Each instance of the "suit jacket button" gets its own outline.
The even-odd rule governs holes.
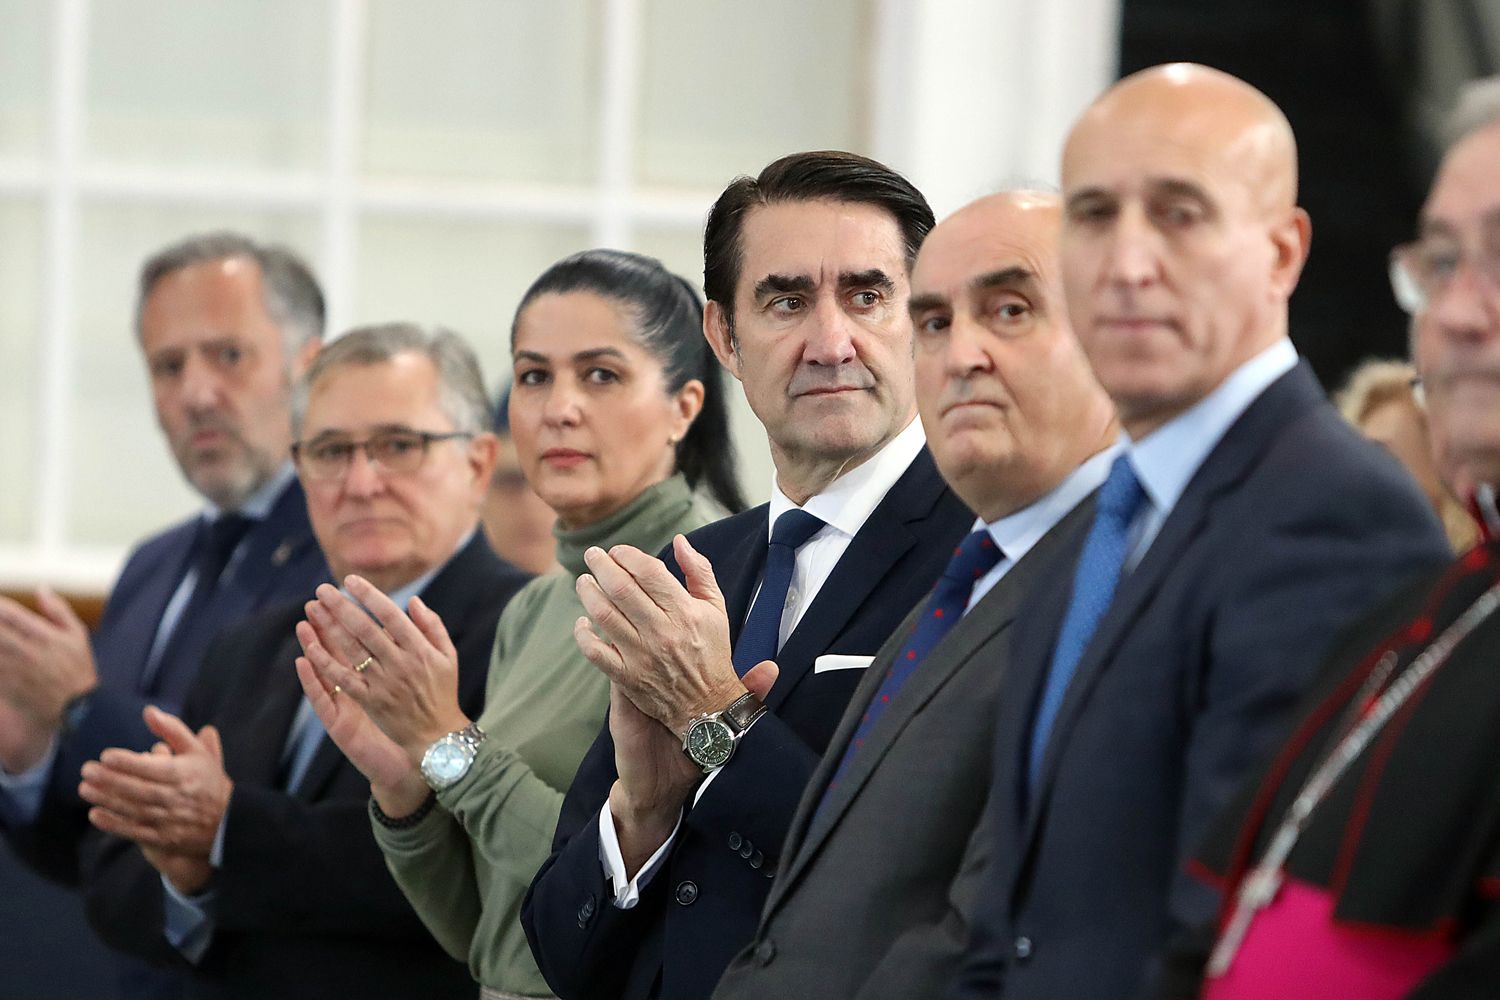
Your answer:
[[[694,903],[698,897],[699,890],[696,884],[690,880],[684,880],[676,886],[675,895],[676,902],[680,905],[688,906]]]
[[[728,839],[728,846],[731,851],[738,851],[743,843],[743,839],[738,832],[730,832]]]
[[[1027,959],[1032,955],[1034,948],[1033,941],[1028,937],[1023,935],[1017,937],[1014,942],[1014,951],[1016,959],[1023,961]]]
[[[596,911],[596,899],[593,894],[589,894],[585,899],[579,909],[577,915],[577,920],[579,928],[586,928]]]
[[[768,938],[759,942],[754,949],[754,955],[759,965],[763,967],[768,966],[774,959],[776,955],[776,947],[773,941]]]
[[[757,850],[749,860],[749,864],[754,869],[760,869],[764,863],[764,854]]]
[[[744,840],[741,846],[738,850],[739,855],[743,858],[748,860],[756,851],[753,845],[749,840]]]

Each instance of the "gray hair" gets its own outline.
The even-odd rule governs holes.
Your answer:
[[[298,255],[284,246],[260,244],[243,235],[227,230],[189,236],[158,251],[145,261],[140,272],[136,310],[136,329],[139,337],[146,300],[159,282],[172,273],[195,264],[233,258],[252,260],[261,270],[265,311],[283,334],[283,354],[290,359],[308,342],[322,337],[325,323],[325,301],[317,280],[310,269]]]
[[[1450,147],[1474,132],[1500,122],[1500,74],[1471,81],[1460,90],[1458,99],[1445,124],[1443,136]]]
[[[427,328],[411,322],[396,322],[355,328],[337,337],[320,351],[294,389],[292,399],[293,434],[300,437],[311,388],[332,371],[345,367],[381,364],[407,353],[422,355],[433,364],[439,379],[438,405],[456,431],[478,435],[491,427],[492,412],[477,356],[465,340],[456,333],[440,327]]]

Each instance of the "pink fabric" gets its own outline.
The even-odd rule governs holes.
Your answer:
[[[1454,953],[1454,942],[1435,935],[1420,935],[1380,928],[1350,928],[1333,923],[1334,897],[1324,889],[1288,879],[1273,902],[1256,917],[1224,977],[1206,980],[1202,1000],[1365,1000],[1399,1000]]]

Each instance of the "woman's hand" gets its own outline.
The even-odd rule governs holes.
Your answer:
[[[351,576],[344,582],[358,605],[328,584],[318,587],[317,599],[306,604],[307,621],[296,629],[308,663],[329,703],[351,701],[401,751],[412,766],[418,765],[425,750],[433,741],[470,723],[458,704],[458,655],[440,618],[415,596],[410,603],[410,618],[384,594],[361,577]]]

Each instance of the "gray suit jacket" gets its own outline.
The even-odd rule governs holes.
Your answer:
[[[1063,538],[1092,517],[1092,495],[1063,518],[966,614],[926,659],[880,718],[821,812],[817,808],[851,737],[923,608],[920,604],[887,641],[869,667],[799,805],[755,939],[731,963],[713,997],[725,1000],[765,998],[927,997],[941,995],[962,954],[992,837],[979,827],[989,786],[997,705],[1005,685],[1010,626],[1023,598],[1054,565]]]

